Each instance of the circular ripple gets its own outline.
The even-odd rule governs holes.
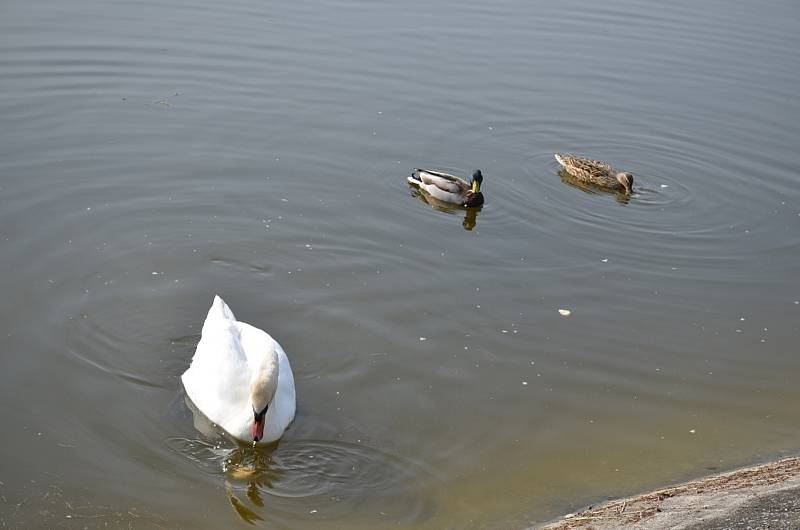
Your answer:
[[[172,342],[168,347],[173,351],[181,351],[181,355],[170,356],[165,361],[163,354],[164,347],[163,338],[173,331],[165,319],[157,319],[159,302],[173,294],[169,289],[164,292],[143,292],[139,289],[121,288],[112,292],[87,295],[84,299],[62,300],[68,319],[66,331],[66,351],[76,359],[112,376],[117,377],[132,385],[164,389],[174,386],[173,374],[178,372],[189,357],[198,336],[193,344],[180,340]]]
[[[505,180],[501,191],[507,208],[505,222],[526,222],[541,229],[550,228],[554,233],[562,231],[565,224],[577,224],[597,229],[619,230],[620,222],[627,219],[626,230],[653,234],[678,231],[690,228],[694,230],[699,226],[688,226],[685,213],[696,200],[690,185],[675,172],[664,172],[654,155],[640,156],[649,161],[646,166],[628,162],[621,155],[613,158],[617,167],[632,171],[635,176],[634,193],[630,196],[583,184],[562,171],[553,157],[553,152],[534,153],[525,160],[518,176]],[[592,149],[582,149],[581,153],[608,152],[615,150],[605,146]],[[552,219],[559,219],[558,225]]]
[[[308,507],[313,505],[320,518],[330,519],[357,514],[366,499],[370,499],[371,513],[378,505],[381,512],[392,513],[407,523],[427,516],[431,513],[430,501],[421,494],[424,485],[431,483],[431,473],[420,464],[390,453],[362,444],[328,440],[285,440],[266,448],[237,447],[221,439],[215,442],[178,437],[165,441],[171,450],[182,455],[205,472],[224,479],[229,499],[239,515],[246,519],[290,520],[301,513],[308,513]]]

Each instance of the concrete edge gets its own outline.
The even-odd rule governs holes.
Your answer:
[[[622,499],[609,501],[574,514],[569,514],[555,521],[530,528],[540,530],[614,530],[622,528],[636,530],[686,529],[690,525],[706,520],[719,518],[730,514],[748,502],[785,490],[796,488],[800,492],[800,457],[790,457],[763,464],[714,475]]]

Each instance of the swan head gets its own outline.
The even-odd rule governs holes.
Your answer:
[[[633,179],[633,175],[628,172],[621,172],[616,175],[617,180],[622,184],[625,189],[625,193],[630,194],[632,193]]]
[[[253,420],[252,431],[253,441],[257,442],[263,438],[263,434],[267,411],[276,393],[278,378],[278,361],[277,354],[273,345],[268,353],[255,367],[252,373],[250,383],[250,399],[253,412]]]

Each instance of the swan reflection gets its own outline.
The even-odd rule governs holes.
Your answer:
[[[420,493],[421,484],[432,480],[431,469],[426,465],[362,443],[335,439],[332,432],[328,438],[282,439],[270,444],[255,446],[238,442],[208,420],[184,394],[184,399],[193,416],[193,425],[202,436],[176,437],[166,440],[172,450],[183,455],[208,474],[219,478],[224,485],[226,499],[238,516],[247,523],[261,525],[308,512],[310,507],[329,520],[344,517],[351,517],[365,506],[365,499],[369,499],[371,506],[402,522],[417,521],[429,517],[435,510],[429,497]],[[293,434],[302,435],[302,430]]]
[[[270,446],[262,447],[242,447],[232,450],[223,461],[223,470],[226,476],[225,484],[226,494],[229,502],[241,519],[250,524],[264,519],[250,507],[244,499],[240,498],[241,492],[254,507],[263,508],[265,504],[262,494],[274,489],[274,484],[280,480],[286,471],[276,466],[270,466],[272,453],[277,448],[279,441]]]
[[[208,439],[226,439],[236,445],[231,446],[226,443],[212,445],[195,442],[181,452],[191,454],[193,460],[205,465],[216,461],[225,477],[225,491],[229,502],[239,516],[246,522],[252,524],[264,518],[247,506],[247,502],[236,493],[241,491],[254,507],[263,508],[265,504],[262,495],[264,491],[274,490],[274,484],[278,483],[286,473],[286,469],[276,465],[271,466],[273,454],[281,441],[255,447],[243,445],[235,440],[207,419],[205,415],[199,411],[188,396],[184,396],[185,402],[192,414],[194,427]]]

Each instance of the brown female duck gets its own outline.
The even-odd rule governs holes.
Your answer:
[[[600,161],[569,154],[556,153],[554,156],[558,163],[562,165],[567,173],[579,180],[593,184],[602,187],[614,190],[623,191],[627,194],[632,194],[633,176],[630,172],[616,172],[610,165]]]

